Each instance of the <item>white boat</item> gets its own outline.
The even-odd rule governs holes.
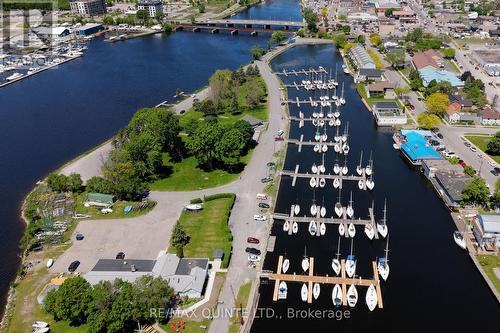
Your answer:
[[[341,117],[340,116],[340,112],[339,111],[335,111],[334,113],[334,117],[337,118]],[[336,126],[340,126],[340,122],[339,124]]]
[[[294,207],[294,214],[297,215],[300,213],[300,205],[296,204]]]
[[[390,271],[388,261],[387,262],[386,258],[379,258],[377,266],[377,271],[384,281],[386,281],[388,277]]]
[[[306,257],[305,257],[302,259],[301,266],[304,272],[308,272],[307,271],[309,268],[309,259]]]
[[[322,145],[321,150],[323,152],[327,152],[328,148],[328,146],[326,145]]]
[[[366,303],[370,311],[372,311],[376,308],[377,302],[377,293],[375,288],[373,284],[370,284],[366,294]]]
[[[359,179],[358,184],[359,189],[363,189],[365,185],[365,184],[364,180],[360,180]]]
[[[340,167],[337,163],[335,164],[334,165],[333,170],[335,174],[338,174],[340,171]]]
[[[353,223],[350,223],[348,227],[348,231],[349,237],[354,238],[356,233],[356,231],[355,227]]]
[[[394,142],[393,147],[395,150],[399,150],[400,148],[400,146],[395,143]]]
[[[308,228],[309,233],[313,236],[315,235],[317,231],[317,227],[316,222],[312,220],[313,221],[310,221]]]
[[[375,185],[374,181],[371,179],[367,179],[366,182],[366,186],[369,190],[373,190],[373,189]]]
[[[345,229],[344,224],[340,223],[342,224],[339,224],[339,228],[338,226],[340,236],[344,236],[345,232]]]
[[[345,156],[346,155],[349,153],[350,148],[348,144],[347,143],[342,146],[342,150]]]
[[[340,217],[341,217],[343,212],[343,208],[341,203],[339,202],[338,201],[335,205],[334,210],[335,208],[335,212],[339,218]]]
[[[372,169],[371,165],[367,165],[365,168],[365,171],[366,175],[371,175],[372,171]]]
[[[355,307],[356,304],[358,299],[358,293],[354,285],[350,285],[347,292],[347,301],[349,306],[351,307]]]
[[[292,232],[293,234],[297,234],[298,230],[298,224],[295,220],[292,225]]]
[[[384,238],[386,237],[388,233],[388,229],[386,224],[384,223],[377,223],[377,230],[380,235]]]
[[[307,301],[308,291],[307,285],[304,283],[301,289],[301,297],[302,301],[306,302]]]
[[[312,216],[316,216],[318,210],[318,206],[316,204],[312,204],[310,208],[310,212]]]
[[[281,281],[279,285],[279,288],[278,299],[286,299],[287,297],[287,285],[285,281]]]
[[[319,185],[322,189],[326,184],[326,182],[325,178],[320,178],[319,181]]]
[[[314,153],[315,152],[319,152],[320,148],[320,145],[319,144],[315,144],[313,148]]]
[[[343,175],[347,175],[348,171],[348,169],[347,165],[344,165],[344,167],[342,167],[341,171]]]
[[[375,231],[372,224],[366,224],[364,228],[364,232],[369,239],[372,240],[373,240],[375,233]]]
[[[289,221],[285,221],[283,225],[283,230],[284,232],[288,232],[290,227],[290,225]]]
[[[454,240],[457,245],[461,248],[465,250],[466,248],[466,244],[464,236],[464,234],[458,231],[455,231],[453,235]]]
[[[352,218],[354,213],[353,207],[351,202],[346,209],[346,213],[349,218]]]
[[[49,268],[53,265],[54,261],[53,259],[49,259],[46,264],[46,267]]]
[[[330,119],[328,123],[330,127],[333,127],[335,124],[335,120],[334,119]]]
[[[49,327],[45,327],[43,328],[34,328],[33,333],[46,333],[50,331],[50,328]]]
[[[23,75],[19,73],[15,72],[17,73],[15,73],[11,75],[6,78],[7,81],[11,81],[21,78]]]
[[[339,178],[335,178],[333,181],[333,184],[334,188],[338,188],[340,185],[340,180]]]
[[[321,217],[324,217],[326,214],[326,207],[322,206],[320,209],[320,213]]]
[[[342,294],[342,290],[339,284],[335,284],[335,285],[332,292],[332,301],[335,307],[340,307],[342,304],[343,299]]]
[[[198,204],[189,204],[185,206],[186,211],[187,210],[194,211],[200,210],[202,209],[202,205]]]
[[[289,259],[284,259],[282,266],[282,271],[284,275],[287,271],[288,271],[289,267],[290,264]]]
[[[320,226],[320,235],[322,236],[326,234],[326,227],[325,223],[321,223]]]
[[[50,325],[46,322],[42,321],[35,321],[32,326],[35,329],[44,328],[46,328]]]
[[[363,172],[363,169],[359,164],[356,168],[356,170],[357,174],[361,176]]]
[[[332,268],[337,276],[339,275],[341,270],[340,257],[340,241],[341,239],[339,235],[338,240],[338,245],[336,257],[332,259],[332,263],[331,264]]]
[[[316,132],[315,136],[314,137],[315,140],[318,141],[321,139],[321,136],[319,132]]]
[[[341,145],[339,144],[335,144],[334,147],[334,151],[338,153],[341,151]]]
[[[344,133],[341,137],[342,142],[346,143],[348,138],[348,134],[346,133]]]
[[[335,121],[335,126],[340,126],[341,124],[341,122],[339,118],[338,117]]]
[[[351,248],[350,255],[347,256],[346,263],[346,267],[345,267],[347,275],[352,278],[355,274],[356,268],[356,261],[355,257],[352,253],[353,249],[353,240],[351,237]]]
[[[319,283],[314,283],[313,288],[313,296],[315,300],[318,299],[318,298],[320,294],[320,287]]]
[[[326,135],[328,134],[323,134],[321,137],[322,141],[327,141],[328,136]]]
[[[314,163],[311,168],[312,173],[316,174],[318,170],[318,168],[315,163]]]
[[[319,167],[319,171],[322,173],[324,173],[326,170],[326,168],[324,164],[321,164]]]
[[[315,177],[312,177],[310,180],[310,187],[316,187],[317,183],[317,181]]]

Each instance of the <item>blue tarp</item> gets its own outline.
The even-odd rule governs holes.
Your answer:
[[[441,155],[428,144],[423,136],[415,131],[411,131],[406,134],[407,142],[401,145],[401,148],[407,155],[412,161],[425,160],[429,160],[442,159]]]

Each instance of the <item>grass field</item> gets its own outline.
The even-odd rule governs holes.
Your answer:
[[[203,331],[207,332],[211,321],[207,319],[200,321],[189,320],[184,318],[179,318],[175,317],[170,320],[170,322],[175,321],[181,319],[184,321],[185,325],[185,329],[180,331],[180,332],[185,333],[189,333],[202,332],[202,331],[199,326],[203,326],[207,327],[207,329]],[[171,326],[170,323],[166,323],[168,324],[163,324],[159,325],[162,329],[169,333],[175,333],[175,331],[171,330]]]
[[[477,258],[479,262],[494,285],[498,292],[500,292],[500,281],[496,276],[494,271],[492,270],[495,268],[499,268],[500,270],[500,259],[497,257],[493,255],[481,255],[477,257]]]
[[[381,69],[385,68],[385,67],[382,61],[378,55],[377,55],[375,51],[369,48],[368,47],[367,51],[369,55],[372,59],[375,64],[376,68],[377,69]]]
[[[487,145],[489,141],[491,138],[491,136],[485,136],[475,135],[477,136],[471,135],[466,135],[465,138],[467,139],[483,152],[489,156],[493,159],[498,163],[500,164],[500,156],[494,156],[486,153]]]
[[[253,282],[249,281],[240,286],[237,297],[235,307],[238,308],[242,307],[241,308],[245,309],[247,306],[248,301],[251,287]],[[236,317],[233,317],[228,330],[229,333],[237,333],[240,327],[240,322],[239,318],[235,316]]]
[[[221,198],[203,203],[203,210],[195,212],[183,211],[179,219],[179,223],[190,237],[190,243],[184,247],[184,256],[188,257],[213,259],[213,251],[221,248],[224,252],[224,258],[222,264],[223,267],[227,267],[229,262],[232,244],[232,235],[227,222],[230,210],[235,199],[233,198]],[[168,252],[174,253],[177,251],[171,245]]]
[[[397,103],[401,108],[403,107],[402,103],[399,100],[395,99],[385,99],[381,97],[372,98],[368,98],[367,95],[364,83],[356,83],[356,88],[359,93],[364,100],[371,106],[376,102],[388,102],[392,101]]]

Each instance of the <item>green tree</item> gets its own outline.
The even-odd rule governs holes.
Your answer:
[[[133,291],[135,295],[133,300],[134,316],[134,320],[141,322],[153,320],[159,319],[154,317],[150,309],[164,309],[169,306],[174,295],[174,290],[168,286],[167,282],[160,277],[154,277],[150,275],[144,275],[133,282]]]
[[[495,136],[493,136],[487,145],[487,152],[490,154],[495,156],[500,155],[500,131],[498,132],[496,132]]]
[[[147,11],[141,9],[136,12],[136,15],[137,19],[141,20],[143,23],[149,16],[149,15]]]
[[[285,34],[281,31],[276,31],[272,33],[271,40],[272,43],[281,44],[286,38]]]
[[[217,122],[201,122],[196,128],[193,134],[186,139],[186,146],[197,159],[200,164],[205,164],[209,170],[213,170],[213,163],[216,157],[216,145],[222,136],[223,132],[221,128]]]
[[[386,57],[391,66],[395,68],[400,68],[404,66],[405,60],[405,52],[403,51],[394,51],[386,53]]]
[[[486,185],[485,181],[479,177],[474,177],[462,190],[462,204],[483,205],[487,205],[489,198],[489,190]]]
[[[303,16],[307,24],[308,31],[315,32],[317,31],[317,16],[311,8],[305,7],[307,8],[303,8]]]
[[[417,120],[419,126],[426,129],[433,129],[438,127],[441,122],[439,118],[439,117],[434,114],[424,113],[422,113],[418,115]]]
[[[165,22],[163,25],[163,29],[166,34],[170,34],[174,29],[175,27],[172,23],[168,22]]]
[[[53,315],[56,320],[66,320],[72,323],[76,323],[78,324],[86,321],[87,315],[87,310],[91,301],[90,284],[82,277],[71,277],[65,280],[63,284],[56,290],[50,291],[45,304],[45,310]]]
[[[334,40],[335,44],[337,47],[342,48],[344,47],[347,41],[347,37],[343,34],[340,34],[336,36]]]
[[[347,19],[347,14],[343,13],[342,13],[338,15],[338,19],[341,21],[343,21]]]
[[[113,17],[109,16],[105,16],[103,19],[103,24],[108,25],[114,25],[115,23]]]
[[[64,175],[55,173],[51,173],[47,178],[47,184],[52,191],[57,192],[65,192],[68,190],[67,183],[67,177]]]
[[[464,171],[464,173],[472,177],[475,175],[475,170],[470,166],[465,166]]]
[[[247,144],[247,141],[244,134],[237,129],[232,127],[226,130],[219,141],[216,146],[216,152],[218,159],[224,163],[229,166],[234,166],[238,164],[243,151]]]
[[[389,8],[385,10],[384,15],[387,17],[392,17],[394,10],[394,8]]]
[[[349,34],[351,30],[351,29],[350,25],[343,25],[342,28],[342,32],[343,30],[344,34]]]
[[[236,129],[243,135],[245,139],[243,140],[248,143],[252,139],[254,132],[254,131],[252,127],[247,121],[243,120],[239,120],[233,124],[232,128]]]
[[[443,81],[437,82],[433,79],[428,85],[425,91],[425,93],[427,96],[437,92],[445,94],[452,94],[454,91],[454,89],[450,82],[446,81]]]
[[[442,93],[433,93],[427,97],[425,101],[426,107],[428,112],[438,115],[443,115],[446,110],[449,104],[449,99],[447,95]]]
[[[246,101],[246,102],[249,107],[253,108],[259,105],[264,98],[265,96],[265,92],[264,88],[258,79],[254,79],[248,82],[247,90]]]
[[[210,92],[211,98],[215,105],[217,106],[222,103],[224,99],[230,97],[230,93],[233,83],[231,79],[231,72],[228,70],[217,70],[209,79]]]
[[[495,188],[493,196],[494,203],[497,205],[500,205],[500,178],[498,178],[495,183]]]
[[[108,161],[103,167],[104,178],[108,180],[112,184],[113,192],[118,199],[125,200],[134,200],[139,199],[146,189],[145,185],[138,175],[131,161],[123,162],[119,162],[115,163],[111,161]]]
[[[364,35],[360,34],[361,35],[358,35],[357,39],[358,43],[364,45],[366,40]]]
[[[91,298],[87,311],[88,317],[87,319],[88,331],[94,333],[105,332],[108,324],[108,317],[110,314],[113,303],[119,290],[115,289],[113,283],[106,281],[101,281],[93,287],[90,292]]]
[[[251,50],[252,58],[255,60],[259,60],[265,53],[265,49],[262,48],[258,46],[252,46]]]
[[[72,192],[75,193],[81,192],[83,188],[83,182],[79,173],[71,173],[67,178],[66,182],[67,186],[67,190]]]
[[[86,190],[89,192],[93,192],[100,193],[109,194],[113,193],[113,184],[109,181],[103,178],[98,176],[95,176],[87,180],[86,186]]]
[[[410,92],[410,88],[406,86],[401,87],[399,86],[397,87],[395,87],[394,91],[396,95],[400,98],[402,98],[402,97]]]
[[[369,38],[370,41],[372,45],[377,46],[381,44],[381,38],[379,34],[371,34]]]
[[[183,248],[188,244],[190,240],[190,236],[189,236],[181,225],[177,222],[172,233],[171,241],[171,245],[176,248],[178,257],[182,257],[183,255]]]
[[[229,112],[232,114],[237,114],[241,112],[237,94],[233,91],[229,103]]]
[[[206,116],[209,115],[213,115],[217,114],[217,110],[212,100],[208,99],[207,99],[205,100],[204,100],[195,104],[194,106],[196,111],[201,112]]]
[[[455,56],[455,50],[452,48],[446,48],[443,50],[443,54],[444,58],[449,59],[453,59]]]

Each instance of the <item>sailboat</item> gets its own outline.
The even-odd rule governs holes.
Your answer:
[[[352,218],[354,213],[353,205],[352,194],[352,190],[350,196],[349,204],[346,210],[346,213],[349,218]]]
[[[335,208],[335,212],[339,218],[340,217],[341,217],[343,213],[343,207],[341,203],[341,191],[339,188],[339,192],[338,201],[335,205],[334,210]]]
[[[333,170],[335,174],[339,174],[340,170],[340,167],[338,163],[335,163],[333,169]]]
[[[314,163],[311,168],[312,173],[316,174],[318,170],[318,168],[315,163]]]
[[[341,145],[340,143],[336,143],[334,146],[334,151],[338,153],[340,153],[341,149]]]
[[[292,232],[293,234],[297,234],[298,230],[298,224],[295,220],[292,225]]]
[[[308,292],[308,288],[306,284],[305,283],[302,285],[301,292],[301,297],[302,301],[306,302],[307,300]]]
[[[340,180],[339,178],[335,178],[333,181],[333,184],[334,188],[338,188],[340,185]]]
[[[314,283],[313,288],[313,295],[314,299],[318,299],[318,298],[320,294],[320,287],[319,283]]]
[[[340,236],[344,236],[345,234],[345,229],[344,224],[340,223],[338,228],[339,230],[339,234]]]
[[[350,223],[348,227],[348,231],[349,237],[354,238],[356,233],[356,231],[355,227],[353,223]]]
[[[342,65],[343,71],[345,74],[349,74],[349,70],[345,64]]]
[[[309,260],[306,254],[306,247],[305,249],[304,258],[302,259],[301,266],[304,272],[308,272],[307,271],[309,268]]]
[[[349,153],[350,149],[349,145],[346,143],[344,143],[342,147],[342,151],[344,155],[347,155]]]
[[[344,105],[346,102],[346,100],[344,98],[344,83],[343,81],[342,86],[341,97],[339,98],[340,104]]]
[[[358,299],[358,293],[355,286],[353,284],[348,288],[347,295],[347,301],[349,306],[351,307],[355,307],[356,304]]]
[[[335,126],[340,126],[341,124],[341,120],[338,118],[336,118],[335,122]]]
[[[347,124],[343,134],[342,135],[341,139],[343,143],[347,142],[348,136],[348,134],[349,124]]]
[[[454,240],[457,245],[461,248],[465,250],[466,248],[466,244],[465,240],[464,233],[458,232],[460,231],[455,231],[453,235]]]
[[[296,204],[295,203],[294,210],[294,214],[297,215],[300,213],[300,205]]]
[[[375,233],[375,231],[372,224],[371,223],[367,223],[364,228],[364,232],[369,239],[372,240],[373,240]]]
[[[335,285],[332,292],[332,300],[335,307],[340,307],[342,304],[342,290],[339,284],[335,284]]]
[[[347,256],[346,265],[346,272],[349,277],[353,277],[355,275],[356,267],[356,261],[355,257],[352,253],[353,249],[353,239],[351,239],[351,250],[350,255]]]
[[[339,128],[337,128],[336,135],[335,133],[334,140],[335,142],[339,142],[341,140],[341,136],[339,134]]]
[[[384,204],[384,215],[383,220],[377,223],[377,229],[380,235],[384,238],[387,236],[388,232],[388,228],[386,222],[386,201]]]
[[[285,223],[283,225],[283,230],[284,232],[288,232],[290,227],[290,225],[289,221],[285,221]]]
[[[375,184],[372,178],[374,177],[370,177],[370,178],[366,180],[366,186],[369,190],[373,190],[373,189],[375,185]]]
[[[375,288],[373,284],[370,284],[366,294],[366,303],[370,311],[372,311],[376,308],[377,302],[377,293]]]
[[[278,299],[286,299],[287,297],[287,285],[285,281],[281,281],[279,285],[279,288]]]
[[[320,235],[322,236],[326,234],[326,227],[325,223],[321,223],[320,226]]]
[[[316,188],[317,182],[317,181],[315,177],[312,177],[310,180],[310,186],[314,188],[315,186]]]
[[[315,144],[313,147],[313,151],[315,152],[319,152],[320,150],[320,145],[319,144]]]
[[[309,224],[308,230],[311,235],[313,236],[315,235],[317,230],[317,226],[315,221],[311,220]]]
[[[322,206],[320,210],[320,214],[322,218],[323,217],[326,215],[326,207]]]
[[[326,182],[325,178],[319,178],[319,185],[322,189],[326,184]]]
[[[343,167],[341,168],[341,172],[343,175],[347,175],[348,172],[347,159],[345,159],[345,163]]]
[[[387,279],[390,271],[388,261],[388,254],[389,250],[388,249],[389,237],[387,237],[386,248],[384,251],[385,253],[385,257],[381,258],[378,259],[377,268],[379,274],[385,282]]]
[[[361,176],[363,172],[362,164],[362,160],[363,152],[361,151],[360,161],[356,168],[356,170],[357,174]]]
[[[359,189],[363,189],[365,185],[365,181],[364,180],[360,180],[359,179],[358,184]]]
[[[366,175],[371,175],[373,170],[372,165],[373,161],[372,160],[372,151],[370,154],[369,164],[366,166],[365,171]]]
[[[328,148],[329,147],[325,144],[324,143],[321,147],[321,151],[324,153],[327,152]]]
[[[290,264],[289,259],[284,259],[282,266],[282,271],[284,275],[288,270]]]
[[[321,135],[318,129],[315,133],[314,139],[317,141],[319,141],[321,139]]]
[[[315,203],[313,203],[310,208],[310,212],[312,216],[316,216],[317,215],[318,207]]]
[[[338,238],[338,247],[336,257],[332,259],[332,263],[331,264],[332,268],[337,276],[340,274],[341,268],[339,257],[340,257],[340,235]]]

